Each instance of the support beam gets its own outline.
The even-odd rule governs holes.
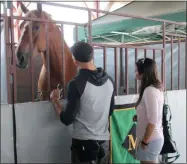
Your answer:
[[[85,5],[87,8],[88,10],[89,8],[87,4],[86,1],[83,1]],[[95,17],[92,11],[91,12],[92,18],[95,19]]]
[[[115,31],[113,31],[110,33],[117,34],[125,35],[139,40],[149,41],[148,40],[139,38],[139,37],[134,36],[129,33],[121,32]]]
[[[141,32],[145,30],[151,29],[156,27],[154,26],[148,26],[150,27],[145,27],[141,29],[137,30],[131,33],[133,34],[133,35]]]
[[[114,1],[110,1],[105,9],[106,11],[110,11],[110,10],[114,4],[116,2]]]
[[[95,0],[95,4],[96,12],[96,18],[98,18],[100,14],[99,15],[100,5],[100,0]]]
[[[121,43],[117,41],[113,39],[112,39],[102,36],[96,36],[99,38],[103,38],[103,39],[111,41],[117,43]]]
[[[102,37],[107,37],[119,35],[121,34],[108,34],[110,35],[105,35]],[[93,36],[92,39],[96,39],[101,37],[99,36],[98,34],[97,36]]]
[[[186,32],[181,30],[175,30],[178,32],[182,33],[186,35]]]

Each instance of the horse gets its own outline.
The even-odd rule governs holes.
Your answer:
[[[39,100],[48,100],[51,91],[57,88],[58,84],[65,86],[67,86],[68,82],[75,76],[77,72],[77,68],[74,62],[70,49],[67,44],[62,38],[61,32],[59,28],[52,19],[50,15],[46,12],[38,9],[29,11],[21,1],[21,8],[23,12],[27,18],[39,18],[48,21],[52,21],[48,25],[48,43],[46,36],[46,27],[44,22],[34,21],[27,21],[24,20],[20,25],[21,33],[16,50],[15,54],[16,54],[16,64],[20,69],[24,69],[28,66],[30,58],[36,56],[34,55],[40,54],[42,59],[42,65],[38,81],[38,92],[41,93]],[[50,90],[48,90],[48,85],[49,85],[48,81],[47,68],[47,56],[46,52],[47,48],[48,44],[50,63],[49,61],[50,77]],[[33,47],[32,51],[32,55],[30,51],[29,38],[29,28],[32,28],[32,43]],[[64,71],[65,81],[63,78],[62,71]],[[63,46],[64,48],[64,55],[63,53]],[[63,65],[64,62],[64,66]]]

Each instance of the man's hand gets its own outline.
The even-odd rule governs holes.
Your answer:
[[[53,90],[50,95],[50,98],[55,108],[56,113],[57,111],[57,113],[59,117],[62,111],[62,106],[60,105],[59,98],[60,92],[57,88],[56,90]]]
[[[57,89],[56,89],[52,91],[50,95],[50,98],[52,102],[54,102],[58,100],[59,99],[60,91]]]

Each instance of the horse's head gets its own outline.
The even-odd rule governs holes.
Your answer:
[[[18,44],[16,50],[17,62],[17,66],[20,68],[26,68],[28,65],[31,55],[35,54],[39,52],[45,52],[46,50],[46,26],[44,22],[34,21],[28,21],[24,20],[21,24],[20,26],[21,32],[21,36],[19,39]],[[42,19],[51,20],[50,16],[45,12],[41,10],[34,10],[30,11],[24,6],[22,2],[21,3],[21,7],[23,12],[25,13],[25,17],[29,18],[38,18]],[[31,54],[29,42],[31,35],[29,38],[29,34],[32,35],[32,41],[31,39],[32,45],[33,54]],[[32,31],[31,29],[32,27]]]

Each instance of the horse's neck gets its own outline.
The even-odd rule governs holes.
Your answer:
[[[54,30],[56,31],[50,33],[49,40],[49,51],[50,63],[49,61],[50,67],[50,71],[51,85],[56,85],[56,82],[63,84],[66,86],[69,81],[76,75],[77,71],[76,65],[75,65],[71,56],[71,54],[70,50],[65,41],[63,41],[62,41],[61,37],[61,33],[59,29]],[[62,48],[62,43],[64,42],[64,58],[61,56],[63,55]],[[47,62],[46,57],[47,57],[45,54],[45,60],[43,60],[44,65],[46,65]],[[65,78],[64,82],[63,80],[63,75]],[[63,68],[63,64],[64,62],[64,66]]]
[[[49,50],[49,62],[50,68],[49,66],[50,70],[50,79],[52,80],[56,79],[58,82],[61,78],[62,80],[62,76],[61,72],[63,67],[62,66],[62,53],[61,38],[59,37],[59,33],[60,32],[56,31],[51,34],[48,35],[50,35],[49,38],[49,45],[48,43],[49,47],[48,46]],[[43,62],[43,63],[47,70],[47,62],[48,64],[47,60],[48,56],[47,58],[47,52],[46,52]]]

